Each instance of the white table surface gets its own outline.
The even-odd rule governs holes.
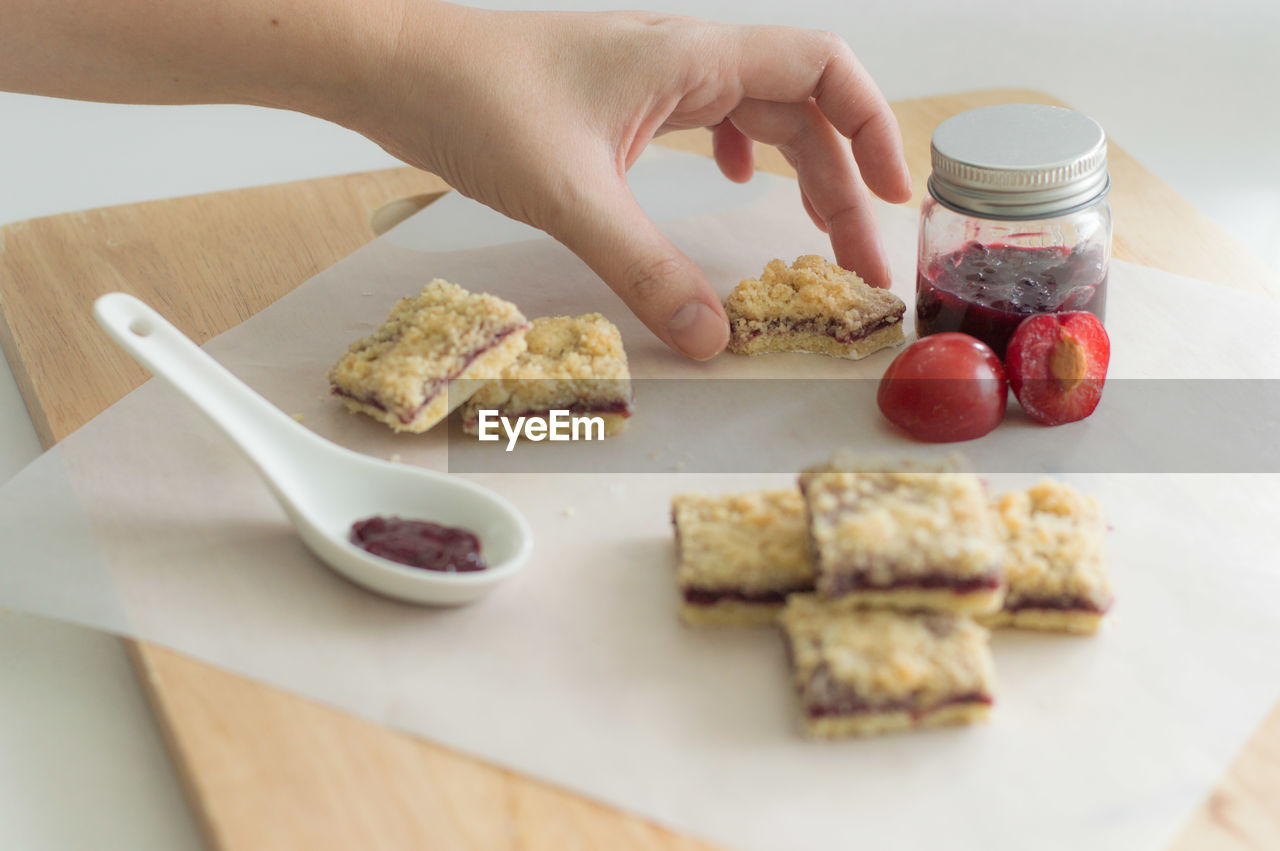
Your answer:
[[[890,100],[982,88],[1032,87],[1055,95],[1099,120],[1114,139],[1273,268],[1280,269],[1280,14],[1275,0],[1221,0],[1209,11],[1193,0],[1091,0],[1065,5],[1047,0],[953,2],[949,0],[869,0],[837,4],[805,0],[786,2],[670,1],[654,8],[747,23],[781,23],[833,30],[847,38]],[[19,615],[0,612],[0,848],[182,851],[202,846],[143,695],[118,641],[92,632]],[[246,107],[127,107],[0,94],[0,223],[87,208],[387,167],[397,163],[374,145],[341,128],[299,115]],[[0,360],[0,482],[38,455],[40,448],[6,363]],[[492,8],[631,8],[645,4],[600,2],[537,4],[508,0]]]

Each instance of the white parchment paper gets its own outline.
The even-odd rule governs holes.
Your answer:
[[[690,631],[677,625],[668,501],[674,492],[786,486],[791,476],[681,474],[682,445],[657,454],[648,475],[475,475],[524,510],[538,537],[531,567],[477,605],[443,611],[376,598],[335,576],[305,550],[248,464],[172,392],[153,380],[128,396],[0,488],[0,604],[141,638],[555,782],[701,837],[750,850],[898,847],[1155,849],[1170,840],[1280,694],[1280,483],[1274,475],[1064,475],[1102,501],[1114,528],[1109,541],[1118,603],[1101,634],[1091,639],[1001,633],[993,640],[1000,683],[995,719],[988,725],[863,741],[815,743],[800,740],[781,643],[771,630]],[[272,401],[326,437],[373,454],[443,470],[447,462],[445,434],[395,435],[366,418],[351,416],[326,395],[324,372],[348,342],[383,320],[393,301],[435,275],[514,299],[529,316],[600,309],[621,327],[636,376],[878,376],[893,355],[885,352],[856,364],[809,356],[727,357],[699,366],[670,355],[567,251],[450,197],[320,275],[253,319],[207,344],[207,350]],[[1107,325],[1115,342],[1114,376],[1277,378],[1280,307],[1270,301],[1118,262],[1113,269]],[[794,183],[766,177],[731,189],[705,161],[664,153],[637,167],[632,179],[651,209],[690,212],[665,227],[724,293],[770,257],[830,251],[801,213]],[[881,208],[900,296],[912,303],[915,215]],[[1027,430],[1014,425],[983,438],[990,451]],[[1026,485],[1031,475],[995,475],[992,489]],[[1097,425],[1091,420],[1055,431],[1061,441]],[[878,431],[875,440],[890,447],[901,438]],[[642,406],[630,429],[647,428]],[[1135,451],[1156,436],[1133,435]],[[815,462],[836,447],[813,446]],[[860,442],[855,422],[844,443]]]

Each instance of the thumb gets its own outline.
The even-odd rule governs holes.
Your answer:
[[[699,268],[659,231],[638,204],[624,180],[613,178],[586,184],[597,188],[594,192],[579,196],[548,231],[584,261],[627,305],[650,330],[672,348],[693,359],[707,360],[723,350],[728,340],[728,322],[721,302]]]

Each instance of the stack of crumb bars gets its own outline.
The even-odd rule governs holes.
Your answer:
[[[843,453],[826,464],[801,473],[797,489],[714,496],[686,493],[672,499],[683,622],[696,626],[780,626],[786,642],[807,736],[830,739],[985,720],[993,702],[994,680],[988,626],[1091,634],[1112,602],[1104,555],[1105,524],[1095,500],[1052,480],[989,500],[982,481],[955,458],[935,466],[865,464]]]
[[[353,412],[364,413],[400,432],[425,433],[462,405],[462,430],[478,435],[480,412],[488,408],[505,417],[545,417],[554,410],[565,410],[573,417],[599,417],[605,436],[621,432],[633,410],[628,361],[618,329],[600,313],[537,318],[530,322],[515,304],[489,294],[475,294],[440,278],[430,281],[417,296],[401,298],[385,322],[369,335],[355,341],[328,373],[332,392]]]

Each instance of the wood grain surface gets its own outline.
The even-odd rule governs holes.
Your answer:
[[[600,849],[669,851],[712,847],[542,783],[147,644],[130,643],[131,653],[208,842],[217,851],[389,849]],[[60,215],[0,227],[0,339],[43,443],[51,446],[146,379],[148,375],[99,331],[89,315],[98,294],[122,289],[146,300],[200,343],[244,320],[448,189],[437,177],[404,168]],[[1111,141],[1116,257],[1242,289],[1280,295],[1280,280],[1204,216]],[[1280,710],[1273,712],[1175,842],[1176,849],[1280,849]],[[918,204],[928,174],[929,135],[939,120],[964,109],[1001,102],[1055,102],[1036,92],[993,90],[894,103],[906,143]],[[664,138],[666,145],[709,153],[708,134],[698,130]],[[792,174],[775,150],[760,156],[762,168]]]

